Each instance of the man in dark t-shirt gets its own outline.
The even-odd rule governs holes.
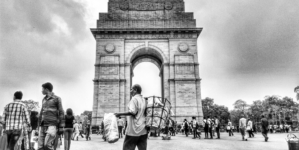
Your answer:
[[[262,117],[261,121],[262,129],[262,135],[264,136],[266,143],[268,141],[269,137],[267,136],[269,123],[267,119],[263,116],[265,115],[260,116]]]

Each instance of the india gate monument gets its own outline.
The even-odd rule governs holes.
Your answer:
[[[109,0],[108,5],[108,13],[99,13],[99,18],[97,21],[97,28],[90,29],[96,41],[96,53],[95,70],[93,111],[92,116],[93,118],[92,125],[99,125],[103,119],[104,113],[109,113],[122,112],[126,111],[128,102],[130,101],[130,90],[132,83],[133,70],[139,64],[143,62],[151,62],[159,68],[160,72],[162,91],[162,97],[170,100],[174,114],[172,118],[181,123],[185,118],[189,120],[194,116],[201,122],[203,118],[201,98],[201,79],[199,73],[199,69],[197,44],[197,40],[203,28],[196,28],[196,21],[192,12],[185,12],[185,7],[184,0]]]

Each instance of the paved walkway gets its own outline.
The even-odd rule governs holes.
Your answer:
[[[192,139],[192,136],[186,137],[184,135],[180,134],[174,137],[169,141],[161,140],[161,137],[151,137],[148,141],[148,150],[288,150],[288,145],[285,139],[288,135],[284,133],[272,134],[269,135],[269,142],[264,142],[264,139],[259,132],[254,138],[251,138],[247,141],[242,141],[240,133],[235,133],[235,135],[231,137],[228,136],[228,133],[221,133],[221,139]],[[101,139],[101,135],[97,136],[98,135],[91,135],[91,141],[87,141],[82,138],[77,141],[72,141],[71,150],[122,150],[123,139],[121,139],[117,142],[113,144],[108,144],[110,143],[105,142]],[[299,133],[295,133],[298,137],[299,137]]]

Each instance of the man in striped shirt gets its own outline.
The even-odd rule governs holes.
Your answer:
[[[7,139],[8,143],[7,148],[9,150],[13,150],[15,145],[17,142],[21,134],[21,130],[22,130],[24,124],[27,124],[30,128],[30,118],[29,113],[24,103],[21,102],[23,95],[21,91],[18,91],[14,93],[14,102],[10,103],[9,104],[5,106],[5,109],[3,115],[4,128],[7,135]]]

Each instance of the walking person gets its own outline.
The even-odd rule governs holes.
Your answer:
[[[267,134],[268,132],[269,122],[264,116],[264,115],[261,116],[262,120],[261,118],[262,135],[264,136],[265,140],[265,142],[267,142],[269,138]]]
[[[209,138],[208,137],[209,124],[207,119],[206,118],[205,116],[203,121],[204,125],[204,129],[205,135],[205,139]]]
[[[51,150],[55,148],[55,142],[58,132],[58,134],[62,134],[63,133],[63,129],[65,125],[64,114],[64,112],[61,101],[61,98],[57,96],[53,93],[53,85],[49,82],[42,85],[42,94],[46,96],[42,99],[42,108],[40,112],[39,121],[38,126],[39,124],[39,128],[38,149],[40,150],[49,149]]]
[[[14,101],[10,103],[5,106],[3,115],[2,119],[3,127],[7,136],[7,141],[8,145],[7,146],[7,150],[14,150],[14,148],[18,141],[21,135],[22,129],[23,129],[23,125],[28,125],[26,126],[30,127],[30,118],[29,113],[24,103],[21,102],[22,96],[23,98],[23,93],[20,91],[18,91],[14,93],[13,99]]]
[[[125,139],[123,145],[123,150],[135,150],[136,146],[140,150],[146,150],[147,148],[147,131],[145,127],[145,116],[146,102],[142,95],[141,96],[142,89],[140,85],[136,84],[131,88],[131,92],[132,98],[128,105],[128,112],[120,113],[115,113],[116,117],[125,116],[127,116],[127,126]]]
[[[243,142],[245,139],[245,141],[249,140],[245,137],[246,135],[246,120],[243,113],[242,115],[241,113],[241,117],[239,121],[239,127],[242,137]]]
[[[215,128],[217,136],[217,139],[220,139],[220,122],[217,116],[214,116],[215,124]]]
[[[228,122],[227,129],[229,133],[229,136],[234,136],[232,127],[232,123],[228,118]]]
[[[188,134],[189,130],[189,124],[187,120],[188,119],[184,119],[183,126],[186,137],[188,137],[188,136],[189,132]]]
[[[87,120],[85,128],[86,140],[88,140],[86,141],[91,140],[90,133],[91,128],[91,124],[90,120]]]
[[[38,122],[38,112],[36,111],[32,111],[30,115],[30,119],[32,131],[30,135],[29,133],[30,147],[30,149],[34,150],[34,147],[36,143],[35,142],[31,142],[31,139],[35,136],[38,131],[37,132]]]
[[[68,108],[66,112],[65,119],[64,137],[64,150],[70,150],[72,136],[73,134],[73,123],[75,119],[73,115],[73,112],[71,108]]]
[[[119,119],[117,121],[118,126],[119,138],[122,138],[122,132],[124,124],[124,122],[120,116]]]
[[[213,135],[212,130],[214,124],[213,123],[209,116],[206,118],[208,118],[207,121],[209,125],[208,128],[209,126],[208,132],[209,130],[210,138],[213,139]]]
[[[83,129],[84,127],[81,121],[78,125],[79,131],[79,135],[82,137],[80,138],[84,138],[84,134],[83,136],[84,132]]]
[[[250,138],[253,137],[254,137],[253,130],[253,124],[250,118],[248,118],[247,128],[246,128]]]
[[[193,139],[196,139],[197,137],[197,133],[198,125],[199,127],[197,120],[196,122],[196,117],[192,117],[192,123],[193,135],[194,135]]]
[[[79,123],[78,125],[77,120],[73,126],[74,136],[73,140],[77,140],[78,142],[80,132],[79,127]]]

